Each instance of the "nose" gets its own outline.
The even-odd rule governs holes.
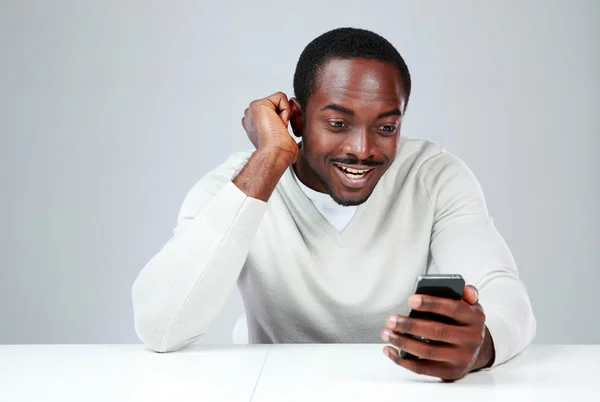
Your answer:
[[[360,160],[366,160],[373,156],[375,153],[374,141],[370,132],[364,129],[355,129],[348,133],[347,137],[346,137],[341,150],[347,155],[351,155]]]

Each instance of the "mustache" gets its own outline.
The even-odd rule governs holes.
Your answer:
[[[345,158],[334,158],[330,159],[331,164],[332,163],[338,163],[346,165],[361,165],[371,167],[380,166],[384,164],[384,162],[382,161],[366,160],[360,160],[356,158],[347,157]]]

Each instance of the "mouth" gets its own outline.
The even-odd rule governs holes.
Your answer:
[[[363,188],[367,183],[370,177],[374,171],[376,167],[355,166],[351,166],[343,165],[338,163],[334,163],[335,170],[345,186],[349,188],[358,189]]]

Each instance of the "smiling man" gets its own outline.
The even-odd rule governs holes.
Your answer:
[[[401,137],[400,131],[411,89],[411,75],[402,57],[387,40],[370,31],[342,27],[323,34],[311,42],[300,55],[294,78],[295,99],[280,92],[252,102],[245,111],[241,124],[256,149],[252,152],[237,153],[198,181],[184,200],[172,239],[146,264],[132,287],[136,331],[143,342],[158,352],[175,351],[199,338],[221,310],[235,286],[239,286],[246,309],[250,343],[317,342],[385,342],[384,353],[397,364],[418,373],[452,380],[479,369],[497,366],[524,350],[535,335],[535,321],[526,289],[520,279],[510,251],[491,221],[477,180],[461,160],[432,142]],[[412,295],[417,275],[428,273],[435,266],[440,273],[461,274],[468,284],[461,301]],[[410,308],[445,315],[455,320],[450,324],[407,317]],[[421,359],[399,357],[399,348]],[[287,131],[290,126],[299,143]]]
[[[315,78],[306,76],[308,72],[303,71],[316,63],[307,57],[298,68],[295,79],[297,100],[292,99],[292,127],[295,134],[302,138],[303,151],[294,168],[301,182],[313,190],[329,194],[334,201],[343,206],[360,205],[366,201],[383,175],[394,160],[399,138],[400,125],[410,87],[408,72],[400,58],[397,64],[364,58],[333,59],[323,64]],[[303,86],[316,78],[318,83],[309,96]],[[399,73],[400,67],[407,75],[403,80]]]

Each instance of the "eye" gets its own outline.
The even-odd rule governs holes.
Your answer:
[[[397,130],[397,126],[395,125],[386,125],[379,127],[380,132],[385,135],[390,135],[395,133]]]
[[[328,121],[328,124],[334,128],[339,130],[343,129],[347,127],[345,123],[341,121]]]

